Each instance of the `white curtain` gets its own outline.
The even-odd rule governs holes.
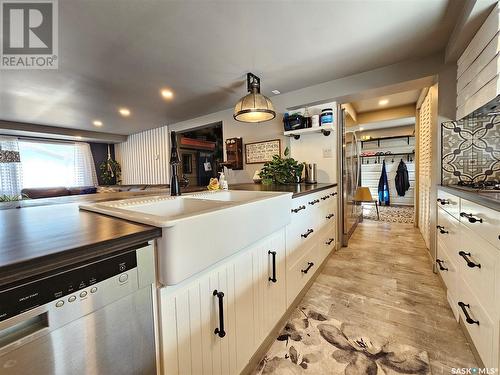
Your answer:
[[[94,161],[89,144],[80,142],[75,144],[74,171],[74,186],[98,186],[98,181]]]
[[[21,163],[17,162],[0,162],[0,195],[19,196],[22,188],[22,170]],[[19,148],[18,139],[14,137],[10,137],[0,136],[0,150],[5,151],[10,151],[19,152]]]

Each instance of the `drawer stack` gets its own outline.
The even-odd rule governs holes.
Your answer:
[[[439,190],[437,206],[437,269],[446,285],[448,300],[456,318],[462,321],[485,367],[499,367],[499,356],[500,302],[498,297],[500,292],[500,213],[496,211]]]
[[[323,261],[336,246],[336,222],[337,196],[336,187],[293,199],[291,223],[286,228],[287,276],[287,305],[289,306]]]

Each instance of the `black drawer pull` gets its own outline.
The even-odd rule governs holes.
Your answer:
[[[219,318],[219,327],[214,329],[214,334],[218,335],[221,338],[225,337],[226,333],[224,329],[224,319],[223,300],[224,294],[223,292],[219,292],[215,289],[212,294],[218,298]]]
[[[437,201],[438,202],[442,205],[450,204],[449,200],[445,199],[438,198]]]
[[[269,281],[276,283],[277,282],[276,273],[276,251],[268,251],[268,255],[271,255],[272,257],[272,277],[269,277]]]
[[[330,198],[330,195],[326,195],[326,196],[321,197],[321,200],[325,200]]]
[[[308,265],[306,269],[302,269],[301,272],[305,274],[307,274],[310,269],[314,266],[314,263],[312,262],[308,262]]]
[[[316,199],[307,203],[310,205],[315,205],[315,204],[320,202],[319,199]]]
[[[449,232],[444,229],[446,228],[442,227],[444,226],[438,225],[436,227],[440,232],[442,234],[448,234]]]
[[[334,240],[334,238],[332,238],[328,239],[325,243],[326,245],[330,245]]]
[[[292,209],[291,210],[292,213],[296,213],[302,210],[306,209],[306,206],[304,205],[299,206],[298,208]]]
[[[467,253],[463,251],[459,251],[458,255],[459,254],[462,258],[463,257],[469,267],[472,268],[476,267],[481,268],[481,264],[477,264],[472,261],[469,257],[471,256],[471,252]]]
[[[469,324],[475,324],[479,325],[479,321],[472,319],[466,309],[466,306],[469,310],[470,309],[470,305],[462,302],[458,302],[459,307],[461,308],[466,318],[466,322]]]
[[[448,271],[448,268],[444,267],[443,265],[444,261],[440,259],[436,259],[437,264],[438,262],[439,268],[440,270],[444,271]]]
[[[312,229],[308,229],[306,233],[302,234],[301,233],[301,237],[306,238],[312,233],[315,231]]]
[[[328,215],[327,214],[326,219],[330,219],[335,216],[334,215],[333,213],[332,213]]]
[[[476,218],[472,215],[474,214],[468,214],[464,212],[461,212],[460,215],[462,217],[467,218],[470,223],[475,223],[477,222],[482,223],[483,221],[483,219],[481,218]]]
[[[333,197],[337,195],[339,193],[336,192],[334,192],[329,195],[332,197]]]

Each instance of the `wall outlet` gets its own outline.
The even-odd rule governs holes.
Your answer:
[[[332,153],[332,149],[330,148],[323,148],[323,158],[331,158],[333,157]]]

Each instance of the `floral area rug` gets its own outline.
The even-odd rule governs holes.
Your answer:
[[[378,333],[370,332],[355,325],[335,320],[315,311],[303,307],[296,309],[272,346],[255,371],[253,375],[291,375],[306,374],[317,375],[324,374],[367,375],[385,374],[389,375],[404,374],[430,374],[430,366],[427,352],[412,347],[391,342]]]
[[[388,222],[403,223],[410,223],[410,224],[414,222],[414,206],[379,206],[380,221]],[[377,215],[376,209],[374,205],[363,205],[363,218],[370,220],[378,220]]]

